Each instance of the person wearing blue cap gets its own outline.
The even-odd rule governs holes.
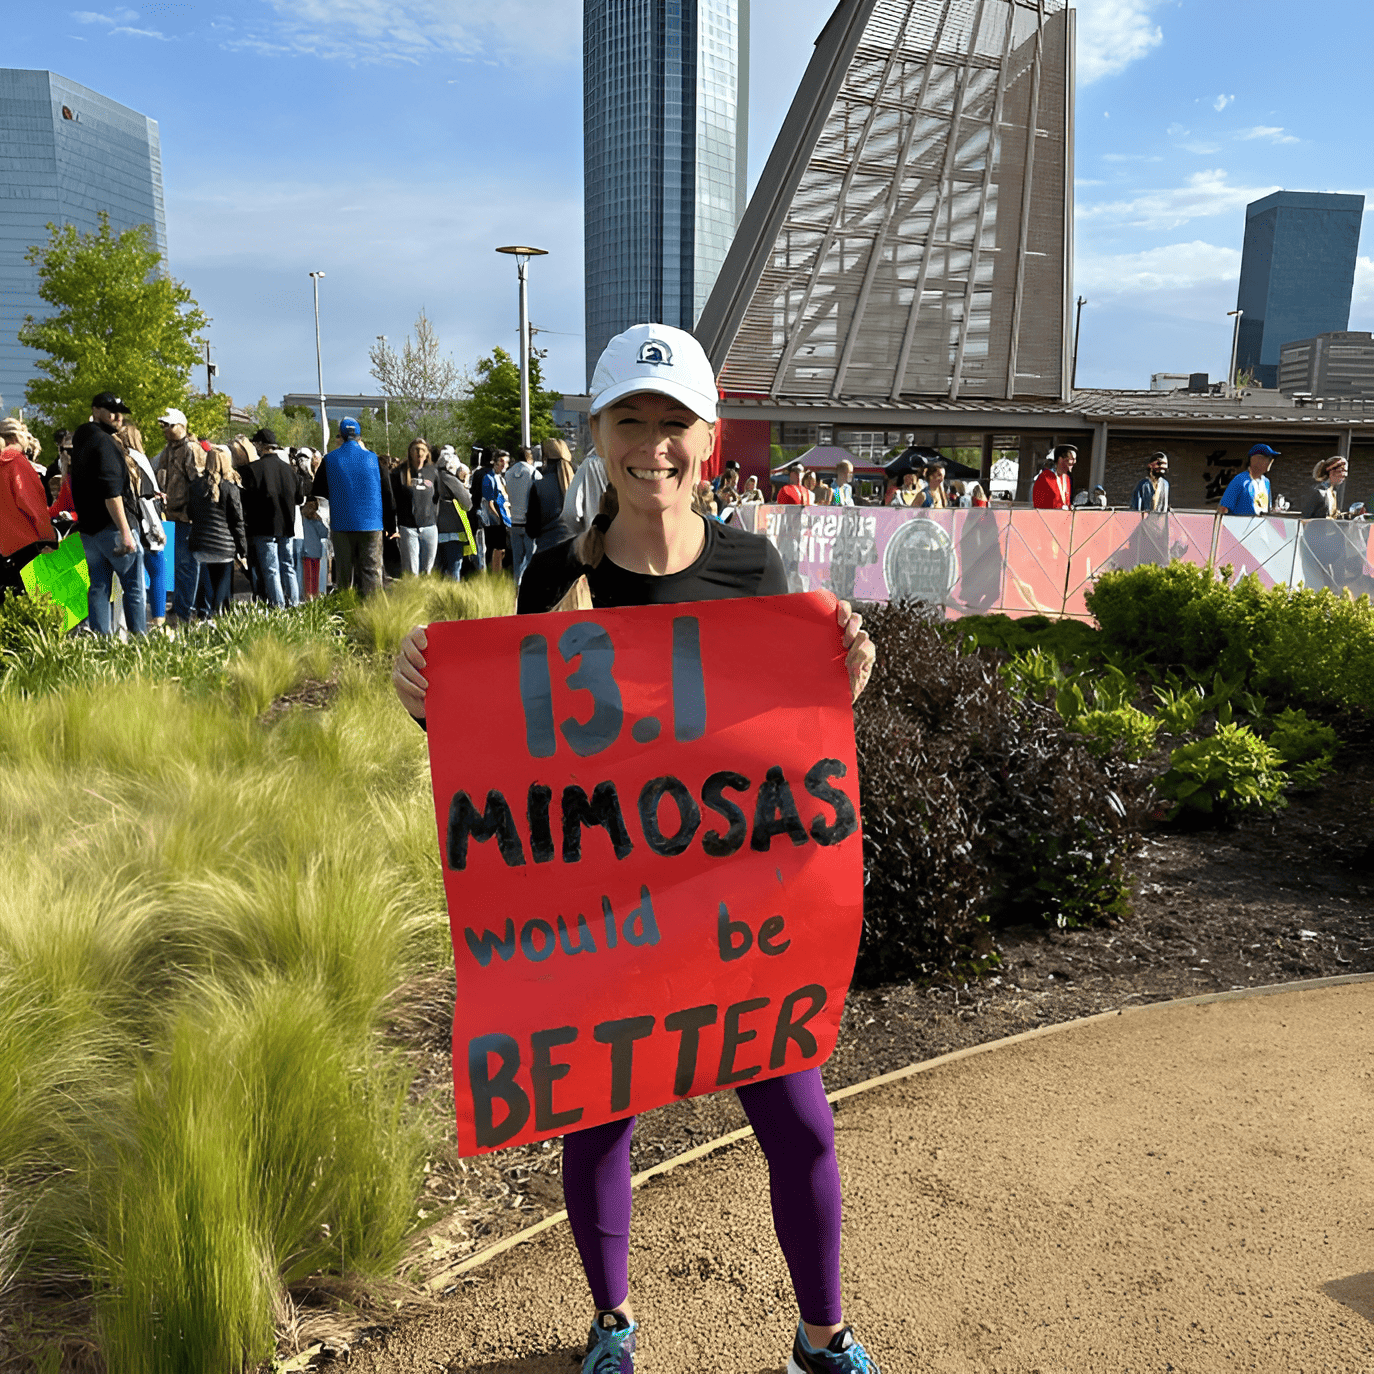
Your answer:
[[[1223,514],[1247,516],[1267,515],[1272,507],[1271,485],[1267,474],[1273,462],[1280,454],[1265,444],[1256,444],[1249,450],[1249,466],[1232,478],[1221,498],[1219,508]]]
[[[382,587],[382,534],[385,523],[385,498],[390,495],[389,484],[382,483],[378,457],[362,444],[357,420],[348,416],[338,423],[339,446],[327,453],[315,475],[310,499],[328,502],[328,517],[335,560],[335,585],[341,589],[355,584],[364,597]]]

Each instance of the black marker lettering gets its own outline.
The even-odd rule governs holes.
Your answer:
[[[581,858],[581,830],[583,826],[604,828],[611,840],[616,858],[623,859],[631,852],[633,845],[624,821],[614,783],[608,781],[596,784],[590,802],[581,786],[565,786],[562,798],[562,857],[564,862],[578,862]]]
[[[611,1045],[611,1082],[610,1111],[619,1112],[628,1109],[631,1093],[633,1053],[634,1040],[645,1038],[652,1032],[655,1022],[654,1016],[639,1016],[600,1023],[593,1029],[596,1042]]]
[[[679,742],[688,742],[702,738],[705,734],[707,706],[705,695],[701,656],[699,619],[694,616],[681,616],[673,620],[672,680],[674,707],[674,737]]]
[[[550,809],[553,793],[551,788],[537,783],[531,783],[527,798],[527,820],[529,828],[531,856],[536,864],[547,863],[554,859],[555,851],[550,822]]]
[[[714,829],[706,832],[702,841],[702,849],[712,857],[726,857],[738,851],[744,844],[747,834],[747,824],[745,812],[733,802],[725,798],[724,791],[747,792],[751,784],[748,778],[736,772],[720,771],[709,776],[702,788],[702,803],[719,814],[729,823],[724,837]]]
[[[460,791],[453,796],[450,807],[447,840],[448,867],[453,871],[463,871],[466,866],[470,837],[482,842],[496,837],[501,855],[509,867],[525,866],[525,859],[522,843],[509,806],[501,792],[493,789],[488,794],[484,812],[478,813],[468,794]]]
[[[674,1080],[674,1095],[682,1097],[690,1095],[694,1080],[700,1040],[699,1030],[707,1026],[714,1025],[717,1019],[717,1005],[711,1004],[672,1013],[666,1017],[664,1023],[665,1030],[681,1034]]]
[[[760,787],[756,803],[754,822],[750,843],[753,850],[760,852],[769,851],[773,837],[788,834],[794,846],[801,846],[807,843],[807,833],[801,821],[791,789],[779,767],[771,767]]]
[[[530,1071],[533,1089],[536,1132],[549,1132],[565,1129],[577,1123],[583,1115],[583,1108],[576,1108],[555,1112],[552,1100],[553,1083],[567,1075],[572,1068],[568,1063],[552,1063],[550,1052],[553,1047],[576,1042],[578,1030],[570,1026],[533,1032],[531,1036],[532,1062]]]
[[[846,765],[836,759],[822,759],[811,768],[805,778],[804,785],[808,794],[832,807],[836,813],[834,825],[828,825],[823,815],[818,813],[810,822],[810,835],[822,846],[836,845],[857,831],[858,823],[855,807],[847,794],[828,782],[831,777],[844,778],[847,773]]]
[[[816,1038],[803,1027],[826,1006],[827,992],[823,986],[815,984],[805,986],[788,995],[781,1004],[768,1066],[775,1070],[784,1066],[788,1040],[795,1041],[805,1058],[815,1057],[818,1048]],[[803,997],[812,1003],[808,1009],[797,1021],[792,1019],[794,1008]]]
[[[508,1035],[493,1033],[471,1039],[468,1048],[468,1072],[473,1101],[476,1144],[485,1147],[499,1146],[517,1134],[528,1121],[530,1110],[529,1097],[515,1081],[515,1075],[521,1065],[518,1043]],[[504,1120],[498,1126],[494,1118],[494,1104],[499,1099],[507,1108]],[[492,1053],[500,1057],[501,1065],[495,1076],[489,1073],[489,1057]]]
[[[575,947],[571,943],[564,917],[559,914],[557,921],[559,943],[566,954],[573,955],[582,952],[596,952],[597,948],[584,916],[580,912],[577,917],[578,942]]]
[[[465,928],[465,939],[472,953],[482,967],[487,967],[490,963],[494,953],[498,953],[503,961],[509,961],[513,956],[515,949],[515,929],[513,920],[507,919],[504,939],[492,932],[485,929],[479,938],[471,928]]]
[[[551,758],[556,750],[553,705],[547,641],[543,635],[529,635],[522,640],[520,647],[519,689],[525,716],[527,748],[531,756],[537,758]]]
[[[566,679],[569,689],[590,691],[594,703],[591,717],[584,723],[570,717],[560,727],[566,741],[580,757],[590,757],[610,747],[619,736],[623,721],[623,706],[621,694],[612,672],[615,655],[613,643],[605,630],[593,622],[581,622],[568,628],[560,639],[559,650],[565,662],[581,656],[580,666]]]
[[[640,821],[646,841],[655,853],[670,857],[680,855],[688,849],[701,821],[701,814],[696,802],[684,784],[675,777],[667,776],[650,780],[641,791],[638,802]],[[660,828],[658,815],[661,802],[665,796],[670,797],[676,806],[679,816],[678,828],[672,836],[665,836]]]
[[[532,962],[541,962],[555,952],[556,942],[553,928],[547,921],[537,918],[532,918],[524,923],[520,938],[521,950],[525,957]],[[536,934],[541,938],[542,943],[536,946],[535,939]]]
[[[761,1072],[761,1064],[736,1070],[734,1066],[734,1057],[739,1046],[757,1038],[757,1030],[741,1031],[739,1025],[740,1017],[764,1008],[769,1004],[769,998],[756,998],[729,1005],[725,1016],[724,1036],[717,1079],[717,1086],[726,1086],[736,1083],[746,1081]]]

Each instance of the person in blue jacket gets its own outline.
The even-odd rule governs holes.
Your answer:
[[[378,457],[360,442],[358,421],[348,416],[338,423],[339,446],[327,453],[316,472],[310,494],[314,500],[328,502],[326,519],[331,532],[337,589],[355,585],[364,596],[382,588],[382,529],[394,528],[394,516],[387,511],[391,503],[390,483],[382,480]]]
[[[1222,514],[1250,516],[1267,515],[1272,508],[1272,488],[1267,474],[1274,460],[1281,455],[1266,444],[1255,444],[1249,452],[1249,466],[1231,479],[1219,503]]]
[[[1169,460],[1167,453],[1156,451],[1147,461],[1147,475],[1134,489],[1130,502],[1130,509],[1139,512],[1168,513],[1170,507],[1170,485],[1167,479]]]

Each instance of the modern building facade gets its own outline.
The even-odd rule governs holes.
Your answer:
[[[584,0],[584,135],[587,374],[611,336],[636,323],[657,322],[692,330],[730,246],[746,195],[749,0]]]
[[[47,243],[49,223],[72,224],[84,232],[97,230],[102,210],[116,233],[144,224],[152,225],[157,247],[166,256],[166,235],[158,123],[100,94],[47,70],[0,69],[0,408],[23,406],[26,386],[33,374],[36,355],[18,344],[16,336],[26,315],[42,316],[48,308],[39,297],[37,269],[24,260],[30,247]]]
[[[1248,205],[1237,307],[1241,312],[1237,349],[1237,372],[1252,372],[1256,381],[1267,389],[1277,387],[1280,353],[1284,344],[1348,328],[1354,276],[1364,205],[1364,196],[1283,191]]]
[[[869,398],[894,401],[907,396],[1068,399],[1072,244],[1073,12],[1061,1],[841,0],[826,26],[697,329],[726,392],[812,399]]]
[[[1342,331],[1323,334],[1313,338],[1284,344],[1281,349],[1278,373],[1278,389],[1287,394],[1305,394],[1319,398],[1347,397],[1374,400],[1374,333]]]

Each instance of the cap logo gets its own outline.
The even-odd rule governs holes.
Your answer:
[[[650,339],[640,347],[636,361],[641,364],[664,366],[672,366],[672,349],[667,343],[656,339]]]

